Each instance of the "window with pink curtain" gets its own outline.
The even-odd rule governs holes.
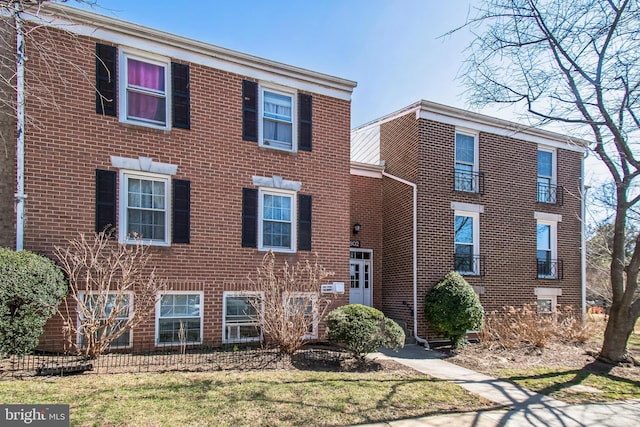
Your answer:
[[[165,79],[165,67],[129,58],[127,58],[127,118],[142,120],[165,125],[166,121],[166,102]]]

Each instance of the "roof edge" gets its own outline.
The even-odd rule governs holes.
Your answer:
[[[70,21],[75,24],[88,25],[103,30],[136,37],[142,40],[160,43],[173,47],[209,56],[227,62],[247,67],[263,70],[317,84],[350,94],[357,85],[357,82],[259,57],[196,40],[115,18],[61,4],[51,2],[47,2],[38,7],[27,8],[26,12],[30,14],[33,20],[41,20],[45,17]],[[65,25],[66,31],[75,32],[69,26]],[[50,25],[56,25],[56,23],[44,21]]]

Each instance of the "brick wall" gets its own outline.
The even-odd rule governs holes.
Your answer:
[[[350,225],[358,223],[362,226],[361,231],[357,234],[352,234],[352,239],[360,241],[360,249],[373,249],[373,267],[372,276],[373,285],[372,292],[373,306],[378,309],[383,309],[382,267],[384,258],[383,254],[382,239],[383,228],[381,212],[382,200],[382,179],[362,176],[351,175],[351,198]]]
[[[16,150],[15,131],[16,126],[14,109],[15,91],[11,85],[6,84],[15,72],[15,62],[8,59],[15,57],[15,52],[10,48],[15,44],[10,41],[15,39],[12,27],[8,25],[4,18],[0,22],[0,35],[3,39],[3,43],[0,43],[0,171],[0,247],[15,248],[15,200],[14,195],[16,191],[15,150]]]
[[[483,290],[480,298],[485,310],[492,311],[507,305],[519,305],[536,302],[534,288],[562,288],[562,296],[558,296],[558,303],[579,308],[581,303],[580,250],[580,201],[579,197],[581,153],[557,149],[557,184],[566,187],[563,207],[536,202],[537,144],[484,132],[479,132],[479,170],[485,173],[485,193],[481,195],[453,191],[454,149],[455,126],[424,119],[416,120],[412,113],[381,125],[381,159],[388,161],[386,170],[418,184],[418,334],[431,339],[434,335],[424,322],[422,302],[425,294],[442,277],[453,268],[454,232],[454,213],[450,203],[458,202],[482,205],[485,211],[479,215],[480,233],[479,239],[480,253],[486,257],[486,276],[464,276],[469,283]],[[405,307],[403,301],[410,297],[410,189],[385,178],[383,210],[385,254],[383,280],[386,313],[394,317],[401,316]],[[558,257],[564,261],[564,278],[560,280],[536,279],[536,222],[534,211],[562,215],[562,222],[558,223]]]
[[[413,258],[413,190],[410,186],[385,176],[383,180],[383,202],[382,207],[384,252],[383,267],[383,306],[385,314],[397,321],[405,328],[413,331]],[[380,156],[386,163],[386,172],[414,183],[418,175],[417,153],[418,149],[418,127],[413,115],[406,115],[381,125],[380,133],[381,143]]]
[[[46,72],[48,65],[33,57],[29,64],[51,88],[57,109],[46,109],[35,99],[28,106],[29,113],[39,119],[40,127],[30,127],[27,132],[26,191],[29,195],[25,248],[51,254],[54,247],[81,233],[92,233],[94,229],[95,168],[114,170],[109,159],[112,155],[130,158],[149,157],[156,161],[178,165],[176,178],[191,180],[191,243],[151,248],[158,274],[168,279],[172,290],[195,290],[204,292],[204,342],[220,342],[222,334],[222,293],[226,290],[248,289],[247,275],[255,271],[265,252],[241,247],[242,187],[253,187],[252,176],[282,176],[285,180],[302,181],[301,193],[313,196],[312,251],[289,255],[277,254],[278,263],[286,260],[291,263],[311,258],[317,252],[321,264],[336,274],[331,280],[348,282],[349,234],[349,219],[345,212],[350,204],[349,144],[350,102],[313,93],[313,151],[293,154],[259,147],[254,143],[242,140],[242,81],[244,76],[191,64],[191,130],[175,129],[163,131],[119,123],[117,118],[95,114],[93,82],[95,65],[95,39],[81,37],[71,42],[61,32],[48,30],[55,46],[73,45],[73,49],[60,49],[55,76]],[[154,315],[150,314],[149,321],[134,331],[134,341],[152,341],[154,337]],[[47,337],[58,337],[60,322],[55,318],[48,326]],[[344,304],[349,299],[347,294],[335,298],[334,305]]]

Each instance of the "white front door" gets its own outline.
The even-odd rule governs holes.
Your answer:
[[[352,251],[350,262],[350,275],[349,304],[360,304],[368,306],[372,306],[372,293],[371,270],[371,252],[358,252]]]

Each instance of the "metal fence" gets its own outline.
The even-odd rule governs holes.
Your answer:
[[[152,344],[141,350],[139,345],[135,351],[113,350],[94,359],[88,359],[72,354],[35,352],[25,356],[0,356],[0,379],[25,378],[41,375],[55,375],[60,376],[83,373],[89,374],[130,373],[153,372],[188,371],[199,372],[229,370],[271,370],[296,368],[301,369],[333,369],[340,365],[347,357],[346,353],[334,348],[320,346],[306,347],[291,356],[274,349],[249,347],[243,348],[234,347],[224,348],[203,345],[193,348],[182,349],[173,347],[169,348],[158,348]]]

